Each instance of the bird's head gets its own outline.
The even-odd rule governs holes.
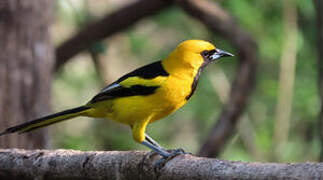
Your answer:
[[[206,65],[211,62],[215,61],[220,58],[222,57],[233,56],[232,54],[215,47],[214,45],[206,41],[202,40],[186,40],[178,45],[176,48],[167,59],[174,65],[174,64],[178,64],[178,66],[189,66],[195,68],[199,68]]]

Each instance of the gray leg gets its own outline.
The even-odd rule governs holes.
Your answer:
[[[146,140],[145,140],[141,143],[152,150],[156,152],[165,158],[166,158],[172,155],[172,154],[168,152],[162,148],[153,144],[150,142]]]
[[[147,135],[145,133],[145,140],[141,143],[144,145],[149,148],[153,151],[157,153],[163,157],[157,161],[154,166],[155,168],[159,168],[163,166],[164,166],[165,163],[174,157],[180,154],[187,154],[185,151],[181,149],[171,150],[171,152],[169,152],[164,149],[155,141]],[[144,158],[145,160],[145,157]]]
[[[163,148],[154,140],[149,136],[146,134],[145,135],[145,139],[153,145],[158,147],[162,149],[165,149]]]

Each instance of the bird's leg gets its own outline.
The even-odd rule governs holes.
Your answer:
[[[150,159],[150,157],[155,155],[158,154],[162,156],[161,160],[162,159],[167,159],[168,156],[169,158],[170,153],[168,152],[160,146],[155,141],[151,141],[152,139],[151,137],[147,138],[147,134],[145,138],[145,140],[141,143],[144,145],[152,150],[152,151],[143,156],[141,163],[139,165],[140,169],[142,169],[144,167],[146,159]],[[160,169],[161,165],[160,160],[159,160],[155,163],[154,168],[156,169]],[[149,140],[150,138],[150,142]],[[154,142],[156,143],[153,143]]]
[[[152,150],[162,156],[166,159],[166,158],[173,157],[180,154],[187,154],[183,149],[167,150],[166,150],[163,148],[154,140],[146,134],[145,135],[145,140],[141,143]]]
[[[156,141],[152,139],[149,135],[145,134],[145,139],[152,144],[156,146],[162,148],[160,149],[165,149],[161,147]]]
[[[142,121],[136,121],[134,125],[132,127],[132,131],[133,137],[137,142],[141,142],[141,143],[159,154],[165,158],[169,157],[170,155],[171,154],[164,149],[155,141],[147,135],[145,134],[145,130],[148,123],[149,123],[149,118],[148,120]]]
[[[157,146],[146,139],[141,143],[152,150],[156,152],[164,158],[169,158],[167,157],[171,156],[171,153],[167,152],[166,150],[159,146]]]
[[[145,134],[145,130],[147,125],[149,121],[145,120],[147,121],[137,121],[132,127],[133,138],[138,142],[139,142],[152,150],[162,156],[162,158],[156,162],[155,167],[159,167],[165,163],[169,160],[176,156],[180,154],[184,154],[184,151],[178,150],[173,150],[169,152],[163,148],[155,141],[152,138]],[[151,153],[143,158],[146,159],[147,156],[150,156]]]
[[[153,152],[157,153],[163,157],[157,161],[154,166],[156,168],[154,169],[159,169],[165,165],[165,163],[178,155],[183,154],[188,154],[182,149],[170,150],[170,152],[161,147],[159,144],[150,137],[147,135],[146,134],[145,139],[142,143],[144,145],[153,150]],[[148,155],[143,158],[146,159],[146,157],[151,155],[151,153],[148,154]]]
[[[156,147],[161,148],[159,149],[166,150],[160,146],[156,141],[152,139],[149,135],[145,134],[145,140]],[[152,151],[146,155],[145,155],[144,159],[146,159],[146,158],[154,155],[159,154],[159,153],[153,150],[154,151]]]

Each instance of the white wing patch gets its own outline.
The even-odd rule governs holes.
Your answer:
[[[113,83],[108,86],[102,89],[100,93],[103,93],[111,90],[116,88],[121,87],[121,85],[117,83]]]

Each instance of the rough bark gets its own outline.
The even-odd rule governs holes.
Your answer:
[[[219,154],[224,147],[225,144],[235,132],[236,124],[245,108],[250,93],[254,86],[257,61],[258,61],[257,54],[257,46],[255,40],[237,24],[234,18],[216,4],[205,0],[176,0],[177,4],[181,6],[187,13],[201,21],[214,32],[218,33],[230,42],[237,50],[238,63],[237,72],[231,89],[229,101],[226,103],[218,120],[201,149],[199,153],[200,156],[215,157]]]
[[[323,2],[320,0],[313,0],[316,10],[317,32],[317,44],[318,56],[317,60],[318,68],[318,86],[320,98],[321,106],[320,113],[318,119],[318,129],[321,145],[321,147],[320,160],[323,161],[323,104],[322,106],[323,100]]]
[[[55,70],[57,70],[63,65],[71,58],[78,53],[89,48],[93,43],[104,38],[106,38],[118,32],[123,31],[143,18],[149,16],[156,14],[161,10],[164,9],[170,5],[169,1],[165,0],[140,0],[121,9],[105,16],[104,18],[96,22],[89,25],[81,31],[65,42],[56,49],[56,61]]]
[[[2,0],[0,3],[0,45],[1,52],[0,59],[0,129],[2,130],[10,126],[18,124],[42,115],[49,112],[49,105],[50,89],[52,73],[52,68],[54,60],[53,55],[53,50],[50,39],[50,34],[49,30],[52,19],[54,2],[51,0],[35,0],[31,1],[19,0]],[[0,137],[0,147],[37,148],[45,147],[47,134],[46,129],[21,136]]]
[[[0,179],[93,179],[129,179],[133,180],[138,179],[147,179],[152,180],[157,179],[161,180],[165,179],[169,180],[174,179],[179,180],[183,179],[188,180],[192,179],[196,180],[217,179],[319,179],[323,178],[323,163],[290,163],[286,164],[270,163],[255,163],[237,162],[208,158],[204,158],[187,155],[180,155],[167,162],[166,165],[158,169],[154,169],[154,165],[160,157],[156,155],[142,161],[146,152],[120,152],[116,151],[106,152],[95,151],[91,152],[85,152],[70,150],[56,150],[56,151],[42,150],[30,151],[15,149],[0,150]]]

